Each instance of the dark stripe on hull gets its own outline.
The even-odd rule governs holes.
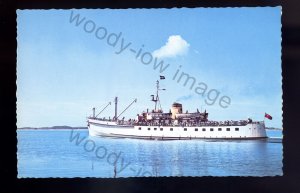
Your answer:
[[[131,135],[113,134],[112,133],[110,134],[96,135],[99,136],[105,137],[120,138],[125,138],[142,139],[159,140],[188,140],[197,139],[214,140],[253,140],[262,139],[266,139],[269,137],[252,137],[234,138],[215,138],[197,137],[171,137],[153,136],[143,136]]]

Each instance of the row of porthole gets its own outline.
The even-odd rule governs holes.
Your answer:
[[[206,128],[202,128],[202,131],[206,131]],[[222,131],[222,128],[218,128],[218,131]],[[226,131],[230,131],[230,128],[226,128]],[[235,131],[239,131],[239,128],[235,128]],[[214,131],[214,129],[212,128],[210,128],[210,131]],[[163,128],[160,128],[160,131],[163,131]],[[170,128],[170,131],[173,131],[173,128]],[[184,128],[184,131],[187,131],[187,128]],[[198,131],[198,128],[195,128],[195,131]],[[141,130],[141,127],[137,128],[140,130]],[[151,128],[148,128],[148,130],[151,130]],[[157,128],[154,128],[154,130],[157,130]]]

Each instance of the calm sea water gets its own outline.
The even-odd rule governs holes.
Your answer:
[[[170,141],[157,141],[149,140],[90,137],[87,130],[69,130],[18,130],[18,150],[17,154],[18,160],[18,177],[131,177],[154,176],[267,176],[282,175],[282,145],[281,140],[276,139],[256,140],[192,140]],[[282,132],[277,130],[269,130],[267,133],[269,137],[282,137]]]

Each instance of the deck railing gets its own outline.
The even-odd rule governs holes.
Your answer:
[[[190,127],[194,127],[213,126],[244,126],[248,124],[264,124],[264,122],[262,121],[251,121],[249,122],[248,120],[232,121],[210,121],[194,123],[186,122],[180,122],[176,124],[174,123],[166,123],[164,122],[158,123],[154,121],[150,121],[146,122],[146,121],[141,122],[137,122],[137,121],[133,119],[125,120],[121,119],[123,120],[117,120],[117,124],[120,125],[147,126],[180,126],[184,127],[185,126]],[[93,119],[102,121],[115,122],[115,120],[102,118],[91,118]]]

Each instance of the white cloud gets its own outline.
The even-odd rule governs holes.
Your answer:
[[[188,50],[190,45],[179,35],[171,35],[173,36],[169,36],[168,40],[165,45],[158,49],[153,52],[153,56],[159,58],[175,57],[180,55],[184,55],[186,54]]]

